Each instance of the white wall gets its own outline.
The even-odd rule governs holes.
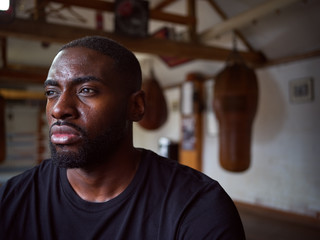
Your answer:
[[[320,118],[320,102],[319,98],[320,88],[320,58],[315,58],[308,60],[257,70],[260,92],[258,110],[253,128],[252,160],[250,168],[242,173],[234,173],[228,172],[221,168],[218,161],[218,138],[216,134],[209,134],[205,125],[203,156],[203,171],[211,177],[219,181],[233,199],[306,215],[315,216],[320,213],[320,176],[318,172],[320,168],[320,148],[318,144],[320,140],[320,127],[318,123]],[[157,150],[157,142],[160,137],[174,134],[173,138],[179,137],[177,130],[180,126],[180,119],[177,112],[173,112],[169,122],[159,130],[152,132],[144,130],[137,126],[134,128],[135,140],[136,145]],[[312,102],[294,104],[289,101],[289,81],[296,78],[312,77],[314,81],[314,91],[315,97]],[[166,92],[169,104],[179,98],[179,90],[171,90]],[[206,69],[200,69],[206,74],[219,69],[213,62],[211,68],[206,62]]]

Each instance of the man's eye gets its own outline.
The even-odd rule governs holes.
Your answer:
[[[80,93],[85,94],[94,94],[96,91],[94,89],[88,88],[82,88],[80,91]]]
[[[55,93],[56,92],[52,90],[48,90],[46,91],[45,92],[45,96],[50,97],[48,96],[53,96]]]

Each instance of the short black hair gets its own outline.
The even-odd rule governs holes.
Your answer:
[[[117,73],[122,77],[124,86],[123,87],[131,93],[135,92],[141,89],[142,80],[142,76],[141,69],[139,62],[134,54],[129,50],[125,47],[111,39],[105,37],[99,36],[88,36],[71,41],[63,46],[62,46],[59,52],[63,50],[68,48],[79,47],[83,47],[91,49],[99,52],[113,59],[115,68]]]

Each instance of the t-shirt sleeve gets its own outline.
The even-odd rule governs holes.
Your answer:
[[[232,200],[218,183],[215,183],[208,186],[195,197],[185,212],[184,217],[181,221],[177,239],[190,240],[198,239],[201,240],[208,239],[212,240],[216,239],[223,240],[233,240],[231,239],[241,240],[245,239],[245,235],[240,217],[236,208]]]

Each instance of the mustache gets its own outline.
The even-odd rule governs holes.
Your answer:
[[[49,130],[49,134],[51,137],[52,127],[57,125],[58,126],[67,126],[71,127],[75,129],[79,132],[84,136],[87,136],[87,134],[85,130],[81,127],[73,123],[72,123],[65,121],[60,121],[60,120],[56,122],[51,125]]]

